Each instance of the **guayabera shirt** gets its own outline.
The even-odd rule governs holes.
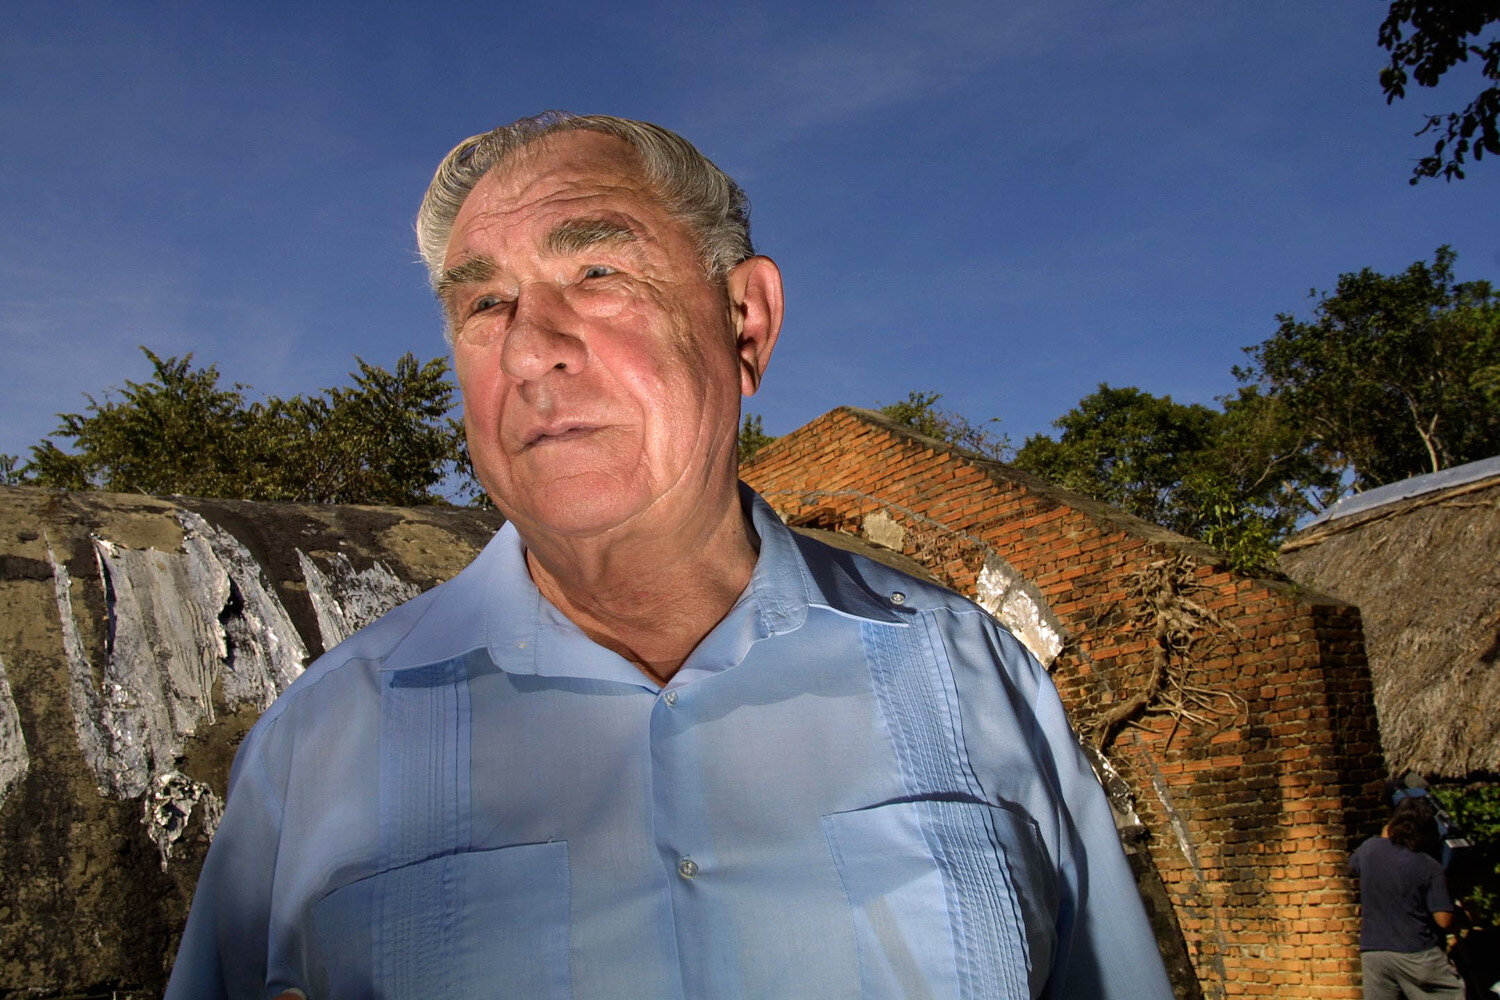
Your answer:
[[[292,989],[313,998],[724,998],[1017,998],[1165,1000],[1172,996],[1102,792],[1078,749],[1049,678],[1023,647],[976,604],[873,563],[794,535],[747,489],[761,553],[746,592],[664,688],[588,637],[542,598],[528,576],[521,539],[507,525],[461,575],[402,606],[317,660],[265,714],[242,745],[167,993],[168,998],[272,997]]]

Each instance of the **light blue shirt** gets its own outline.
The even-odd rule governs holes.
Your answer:
[[[982,609],[953,594],[788,532],[762,500],[746,492],[762,547],[748,589],[664,688],[588,637],[543,599],[529,578],[520,537],[507,525],[462,574],[392,612],[319,659],[265,714],[242,745],[167,993],[168,998],[270,997],[291,989],[313,998],[418,997],[616,1000],[1015,998],[1166,1000],[1172,996],[1102,792],[1069,731],[1055,690],[1032,656]]]

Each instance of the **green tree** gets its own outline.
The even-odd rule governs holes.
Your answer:
[[[422,365],[410,352],[399,359],[393,373],[355,358],[359,369],[351,374],[354,386],[329,388],[322,396],[274,400],[267,406],[264,418],[271,429],[263,440],[274,445],[264,456],[266,466],[278,470],[272,489],[284,498],[323,503],[370,503],[415,506],[437,500],[433,490],[458,461],[459,426],[445,415],[451,409],[453,392],[444,359],[433,359]],[[296,463],[277,465],[273,458],[288,448],[303,448],[307,448]]]
[[[1433,792],[1472,845],[1459,870],[1449,873],[1450,890],[1466,903],[1471,916],[1490,926],[1500,925],[1500,782],[1477,782],[1462,786],[1453,785],[1434,787]]]
[[[1421,87],[1434,88],[1443,76],[1457,64],[1475,56],[1483,79],[1500,85],[1500,36],[1479,45],[1479,36],[1490,25],[1500,21],[1500,4],[1493,0],[1393,0],[1378,33],[1379,44],[1390,53],[1389,64],[1380,71],[1380,83],[1388,104],[1406,96],[1406,84],[1413,79]],[[1500,86],[1491,85],[1484,88],[1462,111],[1426,116],[1425,124],[1415,135],[1432,133],[1437,137],[1431,155],[1420,158],[1409,181],[1414,184],[1424,177],[1443,176],[1446,180],[1461,179],[1466,155],[1471,152],[1477,162],[1487,152],[1500,157],[1500,131],[1497,127],[1497,116],[1500,112]]]
[[[242,384],[222,389],[216,365],[193,370],[190,356],[164,359],[143,348],[153,367],[153,379],[144,383],[127,381],[118,402],[107,399],[102,403],[90,394],[85,413],[59,413],[60,425],[53,435],[70,440],[76,452],[63,452],[48,438],[33,448],[26,472],[39,485],[78,490],[95,488],[122,492],[181,493],[209,496],[241,495],[235,484],[244,478],[254,414],[246,408]]]
[[[1267,568],[1273,561],[1276,544],[1310,508],[1309,492],[1333,486],[1303,443],[1279,418],[1279,405],[1249,388],[1221,401],[1223,409],[1180,403],[1133,388],[1103,385],[1054,422],[1059,436],[1032,435],[1014,457],[1017,467],[1186,535],[1200,538],[1221,551],[1232,566],[1248,571]]]
[[[1323,465],[1360,490],[1500,453],[1500,300],[1486,281],[1454,283],[1452,267],[1457,255],[1447,245],[1438,249],[1432,265],[1419,261],[1400,274],[1387,276],[1368,269],[1341,275],[1334,293],[1320,298],[1308,322],[1283,313],[1276,334],[1247,351],[1252,363],[1234,369],[1236,378],[1279,406],[1282,421],[1306,439],[1308,448]]]
[[[442,358],[422,363],[407,353],[390,372],[358,359],[352,386],[331,388],[319,395],[246,402],[243,384],[220,387],[217,366],[193,368],[192,356],[163,358],[143,348],[154,369],[146,382],[127,381],[118,400],[90,397],[83,413],[62,413],[55,437],[67,439],[72,451],[63,451],[49,437],[36,446],[24,471],[28,481],[51,487],[332,503],[424,504],[443,500],[433,489],[459,464],[461,431],[447,415],[454,393]]]
[[[1182,404],[1135,389],[1102,386],[1055,422],[1059,436],[1035,435],[1016,455],[1016,466],[1218,547],[1236,567],[1250,569],[1270,564],[1276,545],[1306,513],[1322,510],[1350,488],[1359,490],[1500,453],[1500,300],[1487,282],[1454,282],[1452,249],[1440,247],[1432,264],[1420,262],[1392,277],[1367,270],[1341,275],[1334,294],[1320,296],[1309,321],[1281,314],[1276,334],[1247,351],[1253,363],[1233,370],[1241,384],[1236,394],[1220,398],[1220,408]]]
[[[1101,383],[1098,389],[1052,423],[1062,433],[1055,439],[1042,434],[1030,436],[1016,455],[1015,465],[1067,488],[1089,495],[1152,521],[1190,534],[1196,526],[1196,514],[1184,507],[1179,494],[1197,456],[1212,445],[1216,412],[1200,404],[1186,405],[1130,387],[1117,388]]]
[[[27,481],[22,468],[21,461],[18,456],[0,452],[0,485],[21,485]]]
[[[762,415],[746,413],[738,433],[738,463],[742,466],[750,462],[761,449],[775,440],[774,436],[766,434],[763,429]]]
[[[1007,435],[997,433],[985,426],[974,424],[961,414],[939,408],[937,404],[943,398],[939,392],[910,391],[905,400],[896,403],[876,406],[881,414],[901,425],[992,459],[1004,461],[1011,450]],[[998,418],[992,418],[986,424],[998,424]]]

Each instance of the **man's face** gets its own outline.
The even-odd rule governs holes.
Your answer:
[[[581,130],[545,137],[481,180],[462,206],[449,241],[439,293],[454,333],[455,366],[461,388],[470,453],[479,479],[495,502],[523,533],[586,537],[620,529],[667,530],[692,518],[696,504],[733,486],[739,395],[752,390],[760,369],[748,376],[725,288],[707,279],[687,230],[658,205],[636,168],[633,151],[619,139]]]

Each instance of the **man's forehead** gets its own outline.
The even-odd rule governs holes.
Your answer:
[[[577,130],[545,136],[516,151],[489,171],[476,186],[470,197],[482,191],[494,208],[520,207],[532,199],[545,197],[556,189],[585,196],[593,192],[619,191],[646,194],[650,193],[638,155],[630,145],[617,137],[592,131]]]
[[[481,178],[468,195],[455,220],[446,256],[450,262],[471,252],[464,245],[484,232],[486,241],[518,224],[554,227],[570,217],[612,220],[619,228],[634,230],[638,236],[647,236],[649,216],[664,209],[650,185],[642,177],[636,152],[621,139],[598,133],[579,131],[544,137],[516,153]]]

